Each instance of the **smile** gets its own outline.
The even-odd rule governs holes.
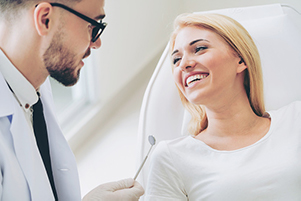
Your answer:
[[[187,78],[186,81],[186,85],[187,87],[191,86],[194,82],[199,81],[207,77],[209,74],[195,74],[197,75],[193,75]]]

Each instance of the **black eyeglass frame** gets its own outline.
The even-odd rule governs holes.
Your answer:
[[[102,33],[107,25],[107,23],[105,22],[97,22],[97,21],[90,18],[68,7],[62,4],[58,3],[50,3],[50,5],[63,8],[64,9],[72,13],[86,21],[90,23],[95,27],[92,30],[92,37],[91,41],[94,43],[99,37]]]

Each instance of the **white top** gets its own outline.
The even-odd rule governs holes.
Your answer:
[[[252,145],[237,150],[229,151],[221,151],[213,149],[201,141],[190,136],[168,141],[160,142],[152,154],[151,161],[150,172],[146,189],[145,200],[157,201],[168,201],[189,200],[196,201],[200,200],[205,201],[279,201],[301,201],[301,101],[293,103],[278,110],[269,112],[271,119],[271,124],[270,129],[264,137]]]

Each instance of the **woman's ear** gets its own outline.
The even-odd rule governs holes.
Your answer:
[[[240,73],[244,71],[247,67],[243,59],[244,58],[239,57],[240,59],[238,63],[237,69],[237,73]]]
[[[47,35],[49,32],[52,25],[52,7],[49,3],[45,2],[44,2],[37,5],[36,6],[34,13],[34,17],[35,27],[37,31],[37,33],[41,36]]]

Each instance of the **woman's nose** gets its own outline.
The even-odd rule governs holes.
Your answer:
[[[187,72],[188,70],[188,72],[194,69],[194,68],[196,64],[195,60],[194,60],[191,58],[183,57],[182,60],[181,65],[180,67],[183,72]]]

